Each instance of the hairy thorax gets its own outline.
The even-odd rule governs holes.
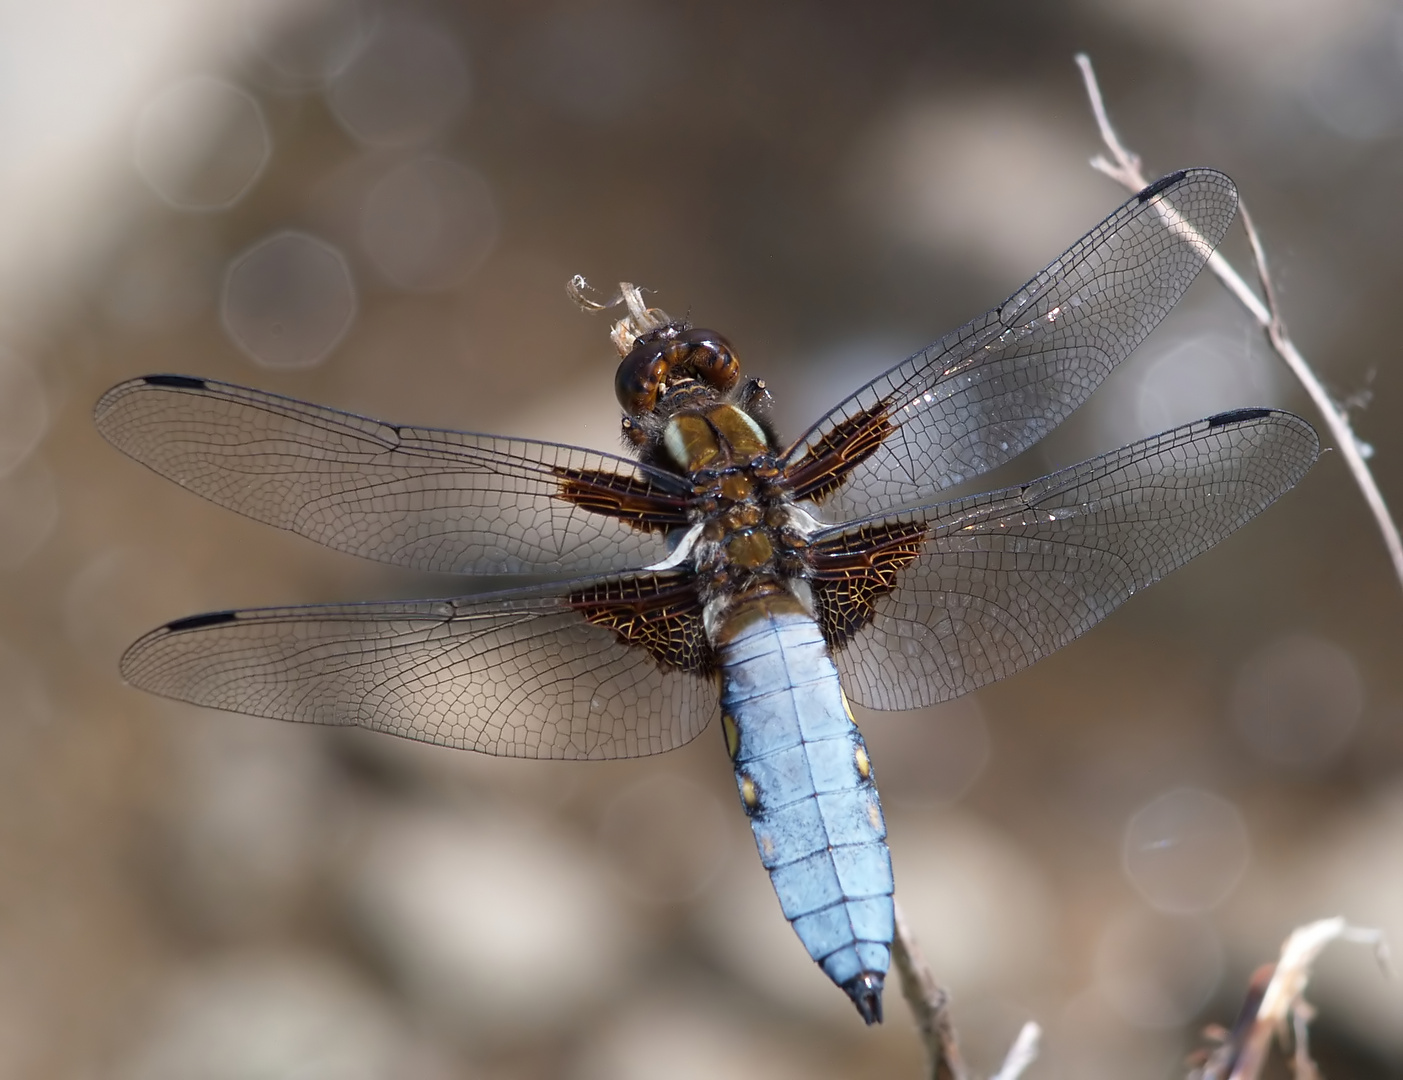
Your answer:
[[[713,632],[729,609],[748,599],[779,592],[790,593],[809,607],[806,579],[810,570],[805,553],[816,522],[795,504],[782,480],[771,438],[759,421],[735,403],[711,400],[704,407],[675,413],[662,424],[660,444],[671,465],[685,473],[694,484],[693,523],[679,543],[678,553],[697,569],[709,632]]]

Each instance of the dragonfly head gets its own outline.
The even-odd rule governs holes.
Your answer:
[[[605,303],[586,295],[587,283],[578,275],[567,286],[567,293],[586,311],[599,311],[623,305],[628,313],[613,324],[610,336],[622,359],[615,376],[616,396],[624,411],[623,432],[626,440],[641,451],[656,450],[668,418],[684,411],[705,411],[730,395],[740,382],[740,363],[731,344],[716,331],[693,327],[685,321],[673,319],[663,310],[646,306],[640,287],[623,281],[616,296]],[[763,424],[768,398],[762,382],[754,380],[740,391],[738,404]]]
[[[623,305],[628,313],[612,325],[610,336],[622,360],[616,375],[616,395],[627,417],[640,417],[657,409],[661,398],[671,389],[685,390],[688,382],[697,384],[696,390],[725,394],[735,387],[740,378],[740,364],[730,343],[718,332],[692,327],[685,321],[672,319],[665,311],[645,305],[640,287],[628,282],[620,283],[618,295],[606,302],[595,301],[587,293],[588,285],[579,274],[567,284],[567,292],[584,311],[599,311]]]
[[[729,343],[715,331],[690,327],[680,322],[669,322],[636,338],[620,364],[615,379],[616,395],[626,414],[634,417],[657,410],[661,397],[674,387],[683,390],[686,380],[700,384],[699,388],[723,395],[735,386],[740,376],[739,362]]]

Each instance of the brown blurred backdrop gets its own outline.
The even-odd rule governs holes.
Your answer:
[[[1403,509],[1395,292],[1403,274],[1403,17],[1389,0],[1001,0],[991,3],[542,3],[196,0],[61,0],[0,11],[0,235],[0,572],[0,1077],[916,1077],[920,1047],[896,992],[884,1027],[869,1031],[801,952],[757,863],[718,733],[663,758],[607,765],[495,761],[360,733],[311,730],[178,706],[123,688],[114,669],[123,645],[161,620],[226,606],[453,594],[465,585],[361,563],[214,508],[124,459],[93,432],[91,403],[116,380],[157,370],[210,375],[389,419],[618,447],[606,323],[576,312],[562,289],[570,274],[647,284],[662,307],[724,332],[777,395],[780,428],[792,435],[847,390],[1005,296],[1125,197],[1085,163],[1099,148],[1071,55],[1091,53],[1121,132],[1155,174],[1202,163],[1232,174],[1264,232],[1291,330],[1337,396],[1350,398],[1385,496]],[[1037,1077],[1172,1077],[1206,1021],[1229,1022],[1248,975],[1298,922],[1339,913],[1403,939],[1403,594],[1338,455],[1328,453],[1294,494],[1059,655],[970,699],[927,714],[861,715],[887,801],[899,896],[955,1006],[969,1056],[987,1073],[1026,1018],[1048,1030]],[[1276,403],[1318,420],[1244,315],[1206,279],[1066,427],[1007,472],[1024,478],[1229,406]],[[1320,1059],[1334,1078],[1403,1077],[1403,993],[1362,950],[1339,947],[1312,988]]]

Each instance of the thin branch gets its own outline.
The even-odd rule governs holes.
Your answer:
[[[929,1080],[974,1080],[961,1055],[949,1011],[949,994],[937,984],[915,937],[905,919],[900,905],[894,901],[895,929],[893,956],[903,995],[914,1015],[926,1049]],[[1028,1021],[1023,1027],[1010,1049],[1000,1070],[991,1080],[1017,1080],[1037,1058],[1042,1031],[1038,1024]]]
[[[1029,1020],[1024,1025],[1014,1043],[1011,1047],[1000,1070],[991,1080],[1017,1080],[1037,1058],[1042,1031],[1039,1025]]]
[[[1243,223],[1252,246],[1256,271],[1267,301],[1260,299],[1220,252],[1214,252],[1207,265],[1265,331],[1271,345],[1306,390],[1319,411],[1375,519],[1399,583],[1403,586],[1403,540],[1366,462],[1366,450],[1353,431],[1347,413],[1335,402],[1290,338],[1280,314],[1262,243],[1245,205],[1240,205]],[[1084,53],[1075,56],[1095,118],[1112,161],[1099,155],[1091,160],[1091,165],[1135,193],[1149,185],[1141,171],[1140,158],[1123,145],[1109,119],[1091,61]]]
[[[962,1058],[948,1010],[949,997],[946,991],[938,986],[913,934],[905,920],[900,905],[895,904],[895,934],[893,954],[903,994],[914,1015],[926,1049],[930,1080],[972,1080]]]
[[[1327,945],[1338,940],[1372,945],[1383,970],[1389,971],[1387,950],[1380,931],[1352,927],[1342,918],[1331,918],[1298,927],[1284,943],[1278,963],[1261,968],[1253,980],[1235,1026],[1221,1047],[1214,1051],[1202,1068],[1191,1074],[1191,1080],[1254,1080],[1261,1075],[1274,1039],[1284,1047],[1293,1044],[1292,1059],[1296,1080],[1320,1080],[1320,1072],[1308,1053],[1308,1025],[1315,1012],[1303,996],[1315,961]]]

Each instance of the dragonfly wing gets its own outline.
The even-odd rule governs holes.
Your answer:
[[[652,755],[694,739],[719,709],[698,604],[689,576],[640,574],[446,600],[293,607],[221,612],[181,619],[153,631],[131,645],[120,663],[125,680],[142,690],[204,706],[291,721],[367,728],[421,741],[503,756],[567,759],[603,759]]]
[[[815,596],[845,684],[854,699],[874,709],[910,709],[948,700],[1020,670],[1078,637],[1136,592],[1216,544],[1296,484],[1319,455],[1315,431],[1301,418],[1273,409],[1244,409],[1190,424],[1013,488],[835,528],[813,537]]]
[[[94,414],[99,431],[121,450],[166,477],[220,505],[342,551],[419,570],[481,574],[534,573],[564,575],[608,572],[653,564],[667,557],[667,532],[685,526],[689,490],[677,478],[620,457],[552,443],[394,425],[239,386],[184,376],[148,376],[120,384],[101,397]]]
[[[923,500],[1009,460],[1046,435],[1079,405],[1172,308],[1210,256],[1236,214],[1237,192],[1229,177],[1210,169],[1193,169],[1169,175],[1136,195],[1002,304],[925,349],[857,391],[818,422],[786,454],[785,468],[797,497],[817,500],[830,520],[860,519]]]

